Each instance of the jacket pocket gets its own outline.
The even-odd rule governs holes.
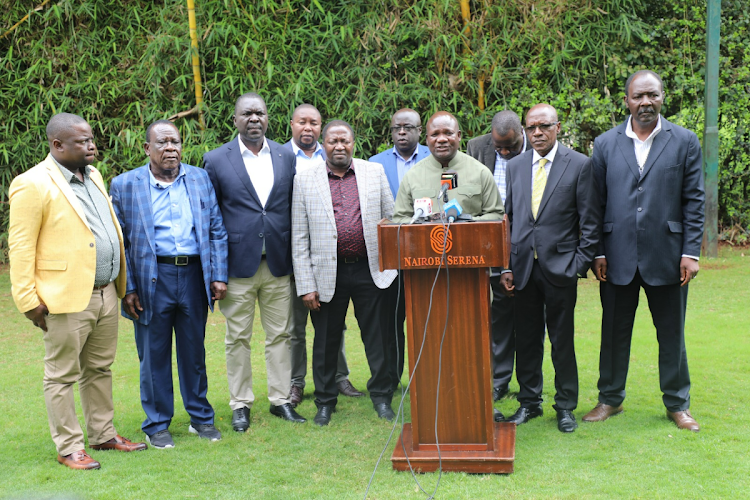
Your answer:
[[[680,222],[673,221],[669,221],[667,222],[669,230],[669,231],[673,233],[683,233],[683,224]]]
[[[605,222],[602,229],[603,233],[611,233],[613,230],[613,223],[611,222]]]
[[[554,191],[557,193],[565,193],[570,191],[571,189],[571,185],[558,185],[555,189]]]
[[[241,234],[239,233],[229,233],[228,236],[228,242],[231,243],[239,243],[241,240]]]
[[[566,253],[574,251],[578,248],[579,240],[574,240],[572,241],[561,242],[557,244],[557,249],[558,253]]]
[[[36,266],[38,270],[59,271],[63,271],[67,269],[67,261],[49,260],[37,260]]]

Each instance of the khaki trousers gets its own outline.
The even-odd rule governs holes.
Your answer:
[[[110,284],[105,289],[93,291],[87,308],[80,313],[50,314],[45,318],[48,330],[44,335],[45,352],[44,393],[51,435],[59,454],[63,456],[84,449],[84,437],[76,414],[73,386],[78,381],[81,402],[87,431],[89,444],[100,444],[116,437],[116,431],[113,425],[114,408],[112,394],[112,378],[110,367],[115,358],[118,333],[118,311],[115,284]]]
[[[262,327],[265,333],[265,355],[267,375],[268,398],[272,406],[287,404],[291,386],[291,359],[289,325],[291,313],[290,276],[276,277],[272,275],[264,258],[256,274],[250,278],[229,278],[226,296],[220,303],[221,312],[226,318],[225,350],[227,363],[227,373],[230,398],[230,407],[235,410],[245,407],[251,408],[255,398],[252,388],[251,341],[256,299],[259,307]]]

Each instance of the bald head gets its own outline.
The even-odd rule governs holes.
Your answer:
[[[87,121],[78,115],[67,113],[60,113],[53,116],[49,121],[46,127],[46,133],[48,141],[51,144],[54,139],[62,139],[67,136],[67,135],[74,126],[87,125]]]
[[[449,163],[456,155],[460,147],[461,135],[457,119],[451,114],[444,111],[440,111],[431,116],[426,125],[426,141],[432,155],[444,168],[448,167]]]
[[[417,147],[422,130],[420,117],[418,113],[412,109],[408,108],[402,108],[393,115],[391,122],[391,131],[395,149],[406,161],[414,154]]]
[[[540,156],[545,156],[552,150],[556,143],[558,134],[561,128],[555,108],[548,104],[537,104],[530,109],[526,116],[526,131],[532,147]]]

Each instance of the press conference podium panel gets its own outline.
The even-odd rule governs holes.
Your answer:
[[[507,221],[453,223],[449,228],[444,260],[442,256],[446,227],[441,223],[400,225],[384,220],[378,224],[380,270],[400,269],[404,275],[409,373],[415,375],[410,389],[411,423],[405,424],[391,459],[394,470],[407,471],[411,466],[415,471],[432,472],[441,466],[443,471],[458,471],[472,473],[512,473],[515,454],[515,424],[494,422],[492,374],[490,351],[490,302],[489,267],[508,265],[510,247]],[[431,289],[440,268],[432,299],[432,308],[426,328]],[[440,345],[448,315],[441,357]],[[438,402],[437,441],[435,419]],[[440,383],[438,392],[438,374],[440,370]]]

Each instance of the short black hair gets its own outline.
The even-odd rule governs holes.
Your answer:
[[[516,137],[521,137],[523,133],[523,128],[519,117],[515,112],[508,110],[504,110],[495,114],[492,121],[492,130],[501,136],[507,135],[511,130],[515,132]]]
[[[262,96],[261,97],[258,93],[252,92],[248,92],[241,95],[236,99],[235,104],[235,111],[238,105],[241,100],[252,98],[261,100],[263,103],[265,107],[266,103]]]
[[[86,124],[87,122],[85,119],[78,115],[67,113],[58,113],[50,119],[46,127],[46,132],[47,138],[50,143],[54,139],[59,138],[60,133],[67,130],[71,127],[82,123]]]
[[[633,79],[638,76],[645,74],[649,74],[655,77],[658,81],[660,85],[663,93],[664,91],[664,85],[662,80],[660,76],[656,72],[649,70],[639,70],[635,72],[628,77],[626,81],[624,90],[625,96],[628,96],[629,88],[631,84]]]
[[[353,139],[355,135],[353,129],[350,124],[343,120],[332,120],[325,125],[323,129],[321,134],[322,140],[325,140],[326,133],[330,127],[335,126],[343,126],[347,128],[351,132]]]
[[[171,125],[179,131],[175,124],[171,121],[166,119],[161,119],[155,121],[149,125],[146,129],[145,138],[146,142],[149,143],[151,139],[150,138],[152,129],[157,125],[163,124],[167,125]]]

